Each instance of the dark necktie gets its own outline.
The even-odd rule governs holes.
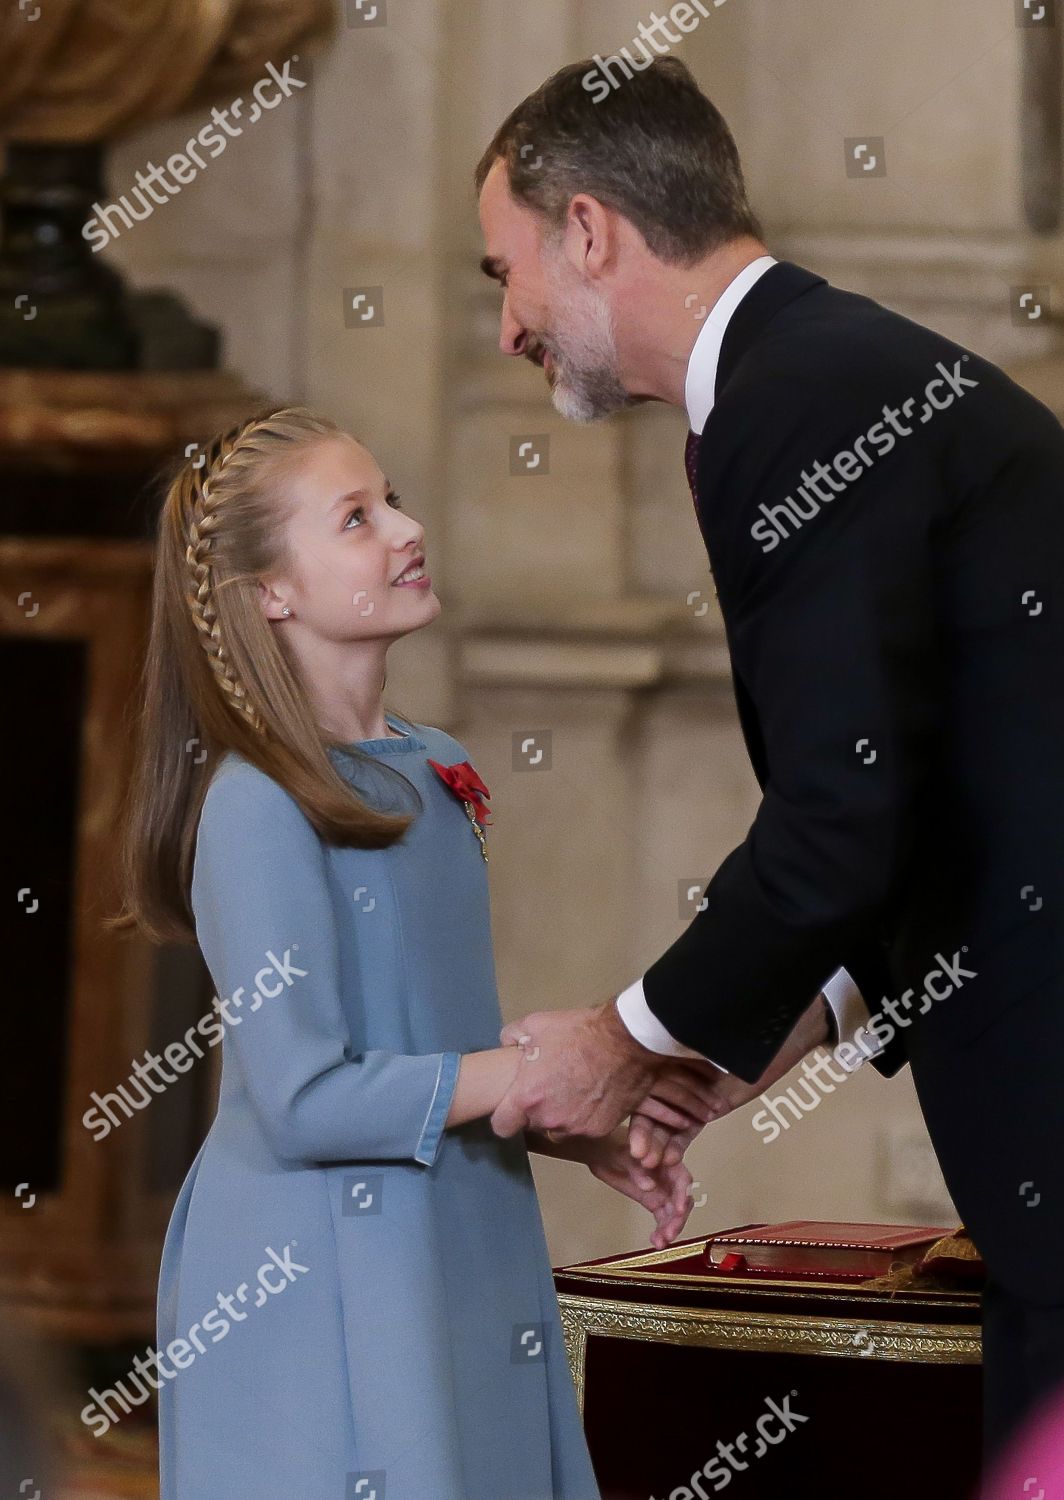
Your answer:
[[[701,518],[699,512],[699,502],[697,484],[697,464],[702,435],[696,433],[692,430],[688,433],[685,449],[685,466],[687,477],[699,523],[701,530]],[[717,591],[714,579],[714,591],[715,597],[719,597]],[[713,580],[712,567],[710,573]]]
[[[697,511],[698,505],[697,482],[697,465],[701,436],[693,431],[689,431],[686,442],[685,453],[685,465],[687,477],[693,500]]]

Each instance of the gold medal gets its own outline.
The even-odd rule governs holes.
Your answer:
[[[480,843],[483,857],[486,861],[488,857],[484,832],[477,820],[475,808],[473,802],[469,800],[463,800],[463,805],[472,825],[474,832]]]

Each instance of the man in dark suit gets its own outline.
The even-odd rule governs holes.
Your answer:
[[[530,1015],[504,1029],[503,1041],[535,1044],[492,1123],[501,1136],[526,1128],[595,1135],[613,1130],[677,1057],[705,1066],[731,1105],[752,1098],[818,1044],[832,1043],[844,1069],[870,1060],[888,1078],[908,1061],[948,1188],[989,1269],[984,1328],[987,1452],[996,1451],[1040,1396],[1064,1378],[1064,1201],[1059,1164],[1064,1137],[1064,982],[1060,925],[1064,876],[1064,431],[1054,415],[989,362],[928,329],[766,252],[726,123],[674,58],[638,69],[613,58],[563,68],[505,120],[476,171],[488,271],[505,289],[500,347],[544,366],[558,411],[587,422],[648,399],[673,403],[689,414],[688,473],[725,623],[741,727],[764,796],[748,835],[715,872],[692,923],[642,977],[602,1007]],[[632,1140],[648,1162],[661,1156],[662,1141]]]

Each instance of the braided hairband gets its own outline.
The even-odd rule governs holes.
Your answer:
[[[266,727],[258,713],[247,700],[246,691],[233,669],[223,643],[211,594],[210,569],[210,481],[217,478],[249,432],[258,424],[251,422],[238,432],[229,450],[199,483],[199,502],[205,508],[201,519],[197,522],[195,500],[189,524],[189,540],[186,550],[186,562],[194,585],[190,598],[193,620],[199,633],[212,670],[220,687],[233,705],[250,723],[257,733],[265,735]]]

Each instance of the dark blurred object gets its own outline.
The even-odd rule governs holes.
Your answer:
[[[5,833],[0,858],[12,896],[0,915],[11,995],[0,1056],[0,1295],[39,1327],[65,1340],[103,1345],[154,1338],[156,1281],[162,1236],[178,1188],[205,1133],[213,1107],[213,1053],[138,1110],[124,1108],[116,1091],[129,1082],[133,1063],[177,1040],[210,1008],[211,983],[195,947],[161,948],[105,931],[100,919],[118,910],[116,829],[129,774],[152,577],[152,543],[160,496],[151,481],[164,462],[194,457],[197,445],[263,403],[261,394],[218,372],[161,375],[0,370],[0,693],[8,707],[0,814]],[[102,1137],[83,1121],[96,1095],[107,1102],[115,1126]]]
[[[8,148],[6,174],[0,183],[0,212],[4,227],[0,243],[0,366],[118,369],[135,367],[139,362],[139,343],[121,277],[92,251],[80,232],[94,201],[102,195],[102,148],[97,145],[13,145]]]
[[[94,202],[106,197],[100,145],[10,145],[7,154],[7,173],[0,181],[0,367],[100,370],[188,370],[217,368],[221,342],[216,328],[194,320],[177,297],[167,292],[128,293],[120,276],[91,248],[81,232]]]

